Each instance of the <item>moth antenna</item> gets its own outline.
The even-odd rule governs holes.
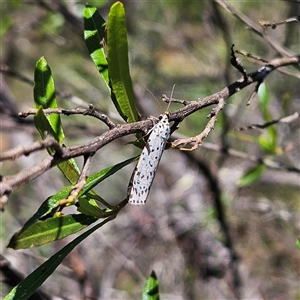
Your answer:
[[[162,107],[158,100],[152,92],[145,86],[144,87],[152,96],[158,104],[161,110],[162,110]]]
[[[174,91],[176,84],[174,84],[171,91],[170,100],[168,104],[166,112],[167,111],[168,113],[170,105],[171,104]]]

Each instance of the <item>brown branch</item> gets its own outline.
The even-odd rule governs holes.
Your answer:
[[[183,105],[185,106],[189,104],[189,101],[177,99],[172,97],[171,100],[166,94],[162,94],[162,101],[169,104],[170,102],[174,103],[178,103]]]
[[[58,143],[53,137],[48,136],[42,141],[36,141],[31,144],[32,145],[24,146],[18,146],[14,148],[1,153],[0,154],[0,161],[9,160],[14,160],[19,157],[24,155],[26,156],[34,152],[50,147],[57,151],[61,152],[61,147]]]
[[[261,37],[274,49],[280,54],[283,56],[289,56],[287,57],[295,56],[295,53],[288,49],[287,49],[269,36],[266,32],[263,31],[261,27],[254,22],[247,16],[241,12],[239,11],[238,11],[225,0],[213,0],[217,3],[230,13],[235,17],[245,24],[248,28]]]
[[[33,166],[23,170],[14,175],[4,176],[0,178],[0,201],[3,205],[7,202],[9,193],[22,185],[31,181],[51,168],[66,160],[80,156],[87,156],[92,155],[104,146],[116,139],[127,135],[139,132],[148,132],[153,126],[153,117],[148,119],[134,123],[129,124],[117,125],[101,135],[82,145],[69,147],[57,147],[55,155],[47,157]],[[295,64],[299,64],[299,57],[275,59],[255,72],[248,74],[246,79],[243,77],[227,87],[212,95],[190,102],[182,108],[169,113],[169,120],[177,123],[181,121],[189,115],[205,107],[212,105],[217,105],[210,116],[211,118],[203,133],[198,136],[195,140],[196,144],[202,141],[205,136],[211,131],[216,120],[217,114],[225,104],[225,100],[242,89],[256,82],[260,82],[264,80],[266,76],[276,69],[283,66]],[[32,150],[25,151],[20,149],[11,155],[11,160],[17,155],[28,154],[38,150],[41,144],[35,144]],[[55,146],[55,143],[50,146]]]
[[[277,123],[290,123],[294,121],[300,117],[299,113],[297,112],[296,112],[293,114],[288,116],[277,120],[273,120],[269,122],[262,124],[254,124],[244,127],[239,128],[240,131],[254,129],[263,129],[269,126],[273,125]]]
[[[300,16],[295,16],[297,17],[291,17],[284,20],[278,21],[265,21],[263,20],[259,21],[260,25],[264,27],[272,27],[272,29],[276,29],[278,25],[286,24],[288,23],[295,22],[300,23]]]
[[[100,120],[106,124],[110,129],[114,128],[116,125],[110,120],[108,116],[102,113],[97,112],[92,104],[90,104],[88,109],[81,108],[67,109],[60,108],[52,109],[54,108],[43,109],[43,111],[46,115],[53,114],[63,114],[68,116],[70,115],[79,114],[91,116],[96,118]],[[36,114],[38,110],[36,109],[29,109],[29,110],[22,112],[19,113],[19,117],[25,118],[26,117],[30,115],[34,115]]]
[[[198,148],[202,143],[202,142],[214,128],[214,126],[217,120],[218,113],[224,108],[225,102],[223,99],[220,99],[219,102],[216,107],[212,109],[211,113],[208,116],[210,119],[205,128],[200,134],[194,137],[189,138],[185,139],[180,139],[176,140],[172,143],[172,147],[175,148],[182,145],[184,146],[191,143],[195,143],[194,144],[191,148],[184,148],[180,147],[180,150],[191,151],[192,151]]]
[[[75,201],[78,196],[80,192],[84,187],[86,183],[86,180],[88,176],[90,170],[92,155],[87,156],[89,157],[85,157],[84,164],[84,166],[76,184],[73,188],[70,194],[67,198],[60,201],[60,206],[63,206],[71,203]]]
[[[279,162],[273,161],[271,160],[266,158],[253,155],[230,148],[226,148],[226,152],[232,156],[235,157],[251,161],[257,163],[262,164],[269,168],[280,170],[288,171],[289,172],[296,173],[300,174],[300,169],[292,166],[287,166],[286,164]],[[202,143],[202,147],[206,149],[215,151],[220,152],[225,151],[220,146],[210,143]]]
[[[240,54],[247,58],[251,61],[256,63],[260,65],[268,64],[269,63],[268,60],[265,59],[261,57],[254,55],[243,50],[235,50],[235,54],[236,53]],[[278,71],[284,74],[298,78],[300,78],[300,75],[298,71],[298,73],[286,68],[283,68]]]

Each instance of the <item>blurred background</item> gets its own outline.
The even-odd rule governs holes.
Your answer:
[[[215,127],[202,146],[194,152],[184,152],[173,149],[165,151],[145,207],[127,206],[116,219],[93,234],[74,250],[41,288],[43,292],[35,299],[139,299],[147,277],[154,269],[158,277],[162,299],[300,299],[300,258],[296,243],[300,226],[299,187],[300,183],[299,172],[300,164],[299,119],[291,123],[280,123],[272,127],[276,134],[276,147],[271,151],[262,148],[259,142],[267,135],[267,130],[254,129],[239,132],[240,127],[266,123],[257,96],[249,107],[245,105],[255,87],[250,86],[227,100],[226,106]],[[276,21],[300,15],[300,3],[293,1],[243,1],[123,1],[126,12],[131,74],[139,110],[143,116],[158,115],[166,110],[166,104],[161,101],[161,94],[170,95],[174,83],[174,99],[194,100],[213,94],[242,77],[230,64],[230,46],[235,43],[235,48],[269,60],[281,57],[283,52],[299,54],[299,23],[290,23],[274,28],[261,29],[261,36],[245,23],[243,17],[259,28],[261,20]],[[83,37],[83,11],[86,1],[1,1],[0,152],[20,145],[27,145],[40,138],[31,118],[19,119],[18,112],[34,107],[32,83],[36,61],[44,55],[51,67],[55,82],[59,106],[63,108],[86,107],[91,102],[98,111],[105,113],[116,123],[123,123],[110,99],[107,89],[89,56]],[[16,273],[24,277],[75,237],[71,236],[61,241],[33,249],[15,251],[5,248],[11,236],[24,225],[46,198],[63,188],[67,183],[58,170],[53,169],[11,194],[9,202],[1,216],[1,253]],[[265,83],[269,99],[268,110],[272,119],[279,119],[299,111],[299,68],[287,67],[271,73]],[[105,125],[89,116],[61,116],[68,146],[84,143],[107,130]],[[139,149],[127,143],[136,139],[129,135],[106,146],[93,157],[93,173],[140,153]],[[130,165],[102,183],[95,189],[108,203],[115,204],[126,198],[127,187],[134,165]],[[212,107],[207,107],[186,118],[171,138],[197,135],[203,130]],[[261,157],[280,162],[283,168],[267,168],[259,179],[247,185],[238,180],[250,169],[256,166],[249,156]],[[46,156],[45,151],[0,164],[1,175],[14,174]],[[89,1],[106,20],[113,1]],[[262,65],[257,61],[239,56],[248,73],[256,70]],[[2,272],[2,297],[17,283]],[[236,150],[236,155],[220,152],[220,148]],[[234,8],[235,14],[224,8],[225,3]],[[172,103],[168,110],[179,109],[180,105]],[[278,44],[283,51],[279,51],[273,44]]]

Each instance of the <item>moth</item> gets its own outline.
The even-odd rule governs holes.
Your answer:
[[[135,205],[145,205],[152,184],[160,161],[167,142],[170,136],[171,132],[169,121],[169,113],[165,112],[164,114],[160,115],[160,119],[158,123],[154,125],[152,129],[149,137],[145,146],[142,151],[141,155],[131,178],[128,188],[128,203]]]

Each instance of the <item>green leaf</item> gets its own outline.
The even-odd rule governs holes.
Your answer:
[[[260,164],[256,166],[247,170],[245,174],[238,180],[238,186],[240,186],[241,187],[250,185],[255,181],[260,178],[262,174],[266,168],[265,166],[266,165]]]
[[[72,186],[67,186],[56,194],[49,197],[45,200],[39,208],[37,212],[26,222],[21,230],[22,231],[24,230],[39,220],[45,217],[51,213],[53,209],[57,208],[60,204],[60,200],[66,199],[69,195],[72,190]]]
[[[55,270],[69,253],[81,242],[89,236],[93,232],[101,227],[108,222],[115,218],[115,216],[106,219],[85,232],[71,242],[55,254],[44,263],[36,269],[29,275],[20,283],[11,290],[10,293],[5,296],[4,300],[25,300],[29,298],[43,283]]]
[[[270,116],[268,106],[269,106],[270,98],[270,93],[265,83],[262,83],[259,88],[258,92],[259,106],[262,113],[265,121],[267,122],[271,120],[269,118]]]
[[[90,5],[86,5],[84,11],[84,37],[87,48],[94,63],[98,70],[102,76],[111,94],[111,90],[109,84],[108,66],[103,46],[103,41],[105,37],[105,29],[106,23],[102,16],[98,14],[97,10],[98,9]]]
[[[1,14],[0,32],[0,37],[3,38],[2,36],[7,33],[10,28],[12,27],[13,23],[13,18],[10,14],[6,13],[3,11]],[[3,1],[2,4],[3,6]],[[3,8],[2,6],[1,8]]]
[[[136,102],[129,70],[128,49],[127,35],[125,15],[125,10],[123,5],[121,2],[117,2],[112,5],[108,16],[107,29],[107,50],[109,73],[112,87],[116,97],[116,101],[114,103],[119,113],[126,122],[130,123],[138,121],[139,119],[135,105]]]
[[[266,151],[270,153],[276,153],[277,149],[277,132],[274,127],[272,128],[268,128],[266,132],[263,134],[259,136],[258,140],[261,147]]]
[[[69,183],[73,184],[73,185],[77,183],[78,180],[80,175],[80,171],[75,159],[72,158],[59,164],[58,163],[58,167],[63,174],[69,182]]]
[[[34,77],[34,100],[36,108],[40,108],[41,105],[43,109],[50,108],[58,108],[56,98],[54,82],[51,70],[45,58],[43,57],[38,60],[36,65]],[[52,128],[55,133],[55,137],[60,144],[64,140],[64,135],[59,114],[50,114],[47,118]],[[38,129],[41,133],[49,128],[43,128],[43,123],[41,124],[38,123],[37,126],[42,125]]]
[[[49,121],[45,115],[42,106],[40,106],[35,116],[34,117],[34,121],[36,126],[39,131],[40,134],[43,139],[45,138],[45,131],[49,135],[53,137],[57,140],[58,140],[58,136],[57,135],[54,131]],[[75,159],[70,159],[66,161],[59,164],[58,167],[71,184],[75,184],[77,181],[79,177],[80,173],[80,171],[76,162]],[[47,148],[48,152],[52,155],[54,154],[54,150],[50,148]]]
[[[159,287],[157,277],[155,273],[155,271],[152,271],[150,276],[147,281],[144,287],[142,295],[142,300],[159,300]]]
[[[46,136],[45,133],[53,137],[58,141],[58,137],[55,132],[50,123],[48,119],[45,115],[43,111],[43,107],[41,106],[40,105],[37,109],[37,111],[34,117],[34,121],[35,125],[39,132],[42,139],[45,139]],[[54,154],[56,152],[55,151],[49,148],[47,149],[50,154]]]
[[[300,237],[298,237],[296,241],[297,248],[300,250]]]
[[[137,160],[139,156],[131,158],[113,166],[106,168],[99,172],[88,177],[85,186],[79,194],[79,196],[84,195],[88,197],[84,198],[79,198],[79,206],[77,210],[85,214],[90,215],[97,217],[103,217],[103,214],[106,214],[106,211],[101,210],[93,199],[96,199],[109,208],[112,208],[112,206],[99,196],[94,194],[94,195],[89,193],[90,190],[104,180],[115,173],[119,170],[131,163]]]
[[[276,153],[277,149],[277,138],[278,140],[277,128],[273,125],[267,127],[264,131],[263,135],[260,136],[259,139],[260,146],[266,151],[272,153]],[[267,86],[264,82],[260,86],[258,94],[259,103],[259,107],[265,122],[270,122],[272,119],[272,114],[271,116],[269,105],[271,96]]]
[[[95,200],[88,197],[82,197],[78,199],[79,203],[78,211],[81,212],[86,215],[92,216],[98,218],[102,218],[106,217],[110,214],[111,210],[109,209],[104,210],[100,209],[100,208]]]
[[[35,107],[38,108],[38,111],[34,118],[35,125],[39,132],[42,138],[45,139],[45,132],[49,135],[53,137],[61,144],[65,136],[63,130],[59,114],[52,114],[47,116],[43,113],[42,109],[53,108],[58,108],[55,94],[55,90],[54,81],[52,75],[51,70],[46,60],[42,57],[37,63],[35,71],[34,80],[34,95]],[[71,184],[75,184],[79,177],[80,171],[75,160],[70,158],[68,161],[63,162],[58,165],[58,167]],[[54,150],[50,149],[47,149],[52,156],[54,154]]]
[[[86,181],[86,185],[85,186],[79,194],[79,196],[85,194],[98,184],[105,179],[109,177],[124,167],[133,162],[137,160],[139,156],[135,156],[113,166],[108,167],[102,170],[101,171],[89,176]]]
[[[58,240],[75,233],[85,228],[89,225],[98,220],[97,218],[89,216],[82,214],[76,215],[69,215],[47,219],[43,221],[38,221],[25,229],[18,232],[14,234],[8,245],[8,247],[15,249],[23,249],[30,248],[38,246]]]

